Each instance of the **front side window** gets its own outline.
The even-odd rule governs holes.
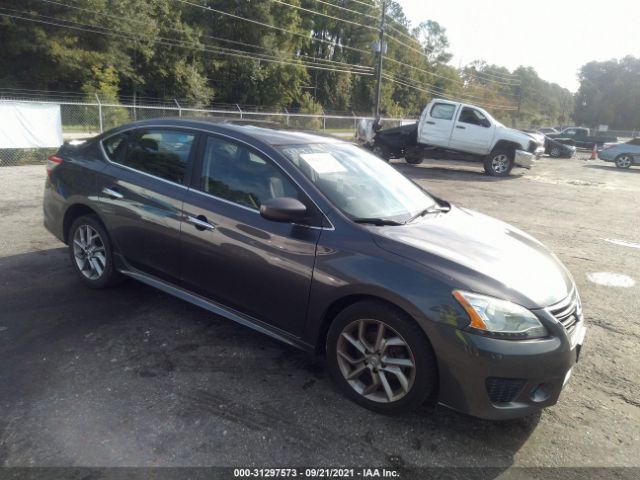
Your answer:
[[[194,134],[176,130],[152,129],[131,132],[127,145],[126,151],[120,159],[113,159],[113,161],[142,172],[177,183],[183,182],[187,164],[195,138]],[[109,155],[107,144],[105,149]]]
[[[431,110],[431,117],[437,119],[450,120],[453,118],[455,111],[455,105],[448,104],[442,103],[436,103]]]
[[[347,143],[329,143],[327,144],[309,144],[291,145],[279,147],[280,151],[340,210],[354,220],[375,218],[399,221],[405,221],[427,208],[435,207],[436,203],[433,198],[390,165],[363,149]]]
[[[460,113],[459,122],[480,126],[487,126],[488,124],[487,118],[479,111],[475,109],[467,107],[464,107]]]
[[[287,176],[269,160],[241,145],[220,138],[209,137],[206,143],[202,165],[200,184],[200,190],[220,198],[257,210],[267,200],[280,197],[289,197],[300,198],[298,190]]]

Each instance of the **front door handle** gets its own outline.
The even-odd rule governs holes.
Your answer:
[[[436,123],[432,121],[426,121],[427,124],[431,125],[435,125]]]
[[[115,189],[110,187],[107,187],[103,188],[102,193],[103,193],[112,199],[120,199],[124,198],[123,194],[122,194]]]
[[[461,129],[466,129],[466,127],[464,126],[457,125],[456,128]]]
[[[216,227],[210,223],[204,215],[199,215],[195,217],[187,215],[185,221],[195,226],[196,229],[202,231],[213,231]]]

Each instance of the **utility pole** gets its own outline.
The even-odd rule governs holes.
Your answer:
[[[376,99],[375,114],[376,122],[380,117],[381,85],[382,81],[383,59],[384,49],[385,51],[384,38],[385,20],[386,8],[386,0],[382,0],[381,5],[381,19],[379,36],[378,49],[379,58],[378,59],[377,77],[376,94]]]
[[[518,88],[519,93],[518,98],[517,110],[516,119],[516,129],[517,127],[520,119],[521,111],[523,96],[522,86],[521,84]]]

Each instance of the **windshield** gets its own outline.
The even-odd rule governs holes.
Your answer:
[[[309,144],[280,146],[280,151],[293,162],[308,179],[340,210],[353,219],[370,219],[374,218],[394,220],[400,222],[408,220],[423,210],[437,206],[435,200],[394,168],[379,158],[356,146],[346,143],[333,143],[329,144]]]

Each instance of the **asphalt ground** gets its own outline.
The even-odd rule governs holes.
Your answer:
[[[397,168],[440,197],[510,222],[546,243],[572,271],[582,296],[588,330],[581,358],[557,405],[531,417],[507,422],[483,421],[436,406],[392,418],[362,409],[342,396],[329,378],[322,361],[132,280],[115,289],[95,291],[83,287],[74,275],[64,246],[42,228],[41,202],[45,171],[43,166],[0,168],[0,466],[237,466],[301,466],[494,467],[501,473],[514,466],[541,467],[640,466],[640,376],[639,363],[640,255],[640,167],[623,171],[601,161],[585,161],[586,153],[572,160],[541,159],[532,170],[500,180],[483,175],[480,165],[430,160],[417,167],[394,161]],[[594,282],[593,274],[606,272],[627,277],[600,276],[635,284],[623,288]]]

